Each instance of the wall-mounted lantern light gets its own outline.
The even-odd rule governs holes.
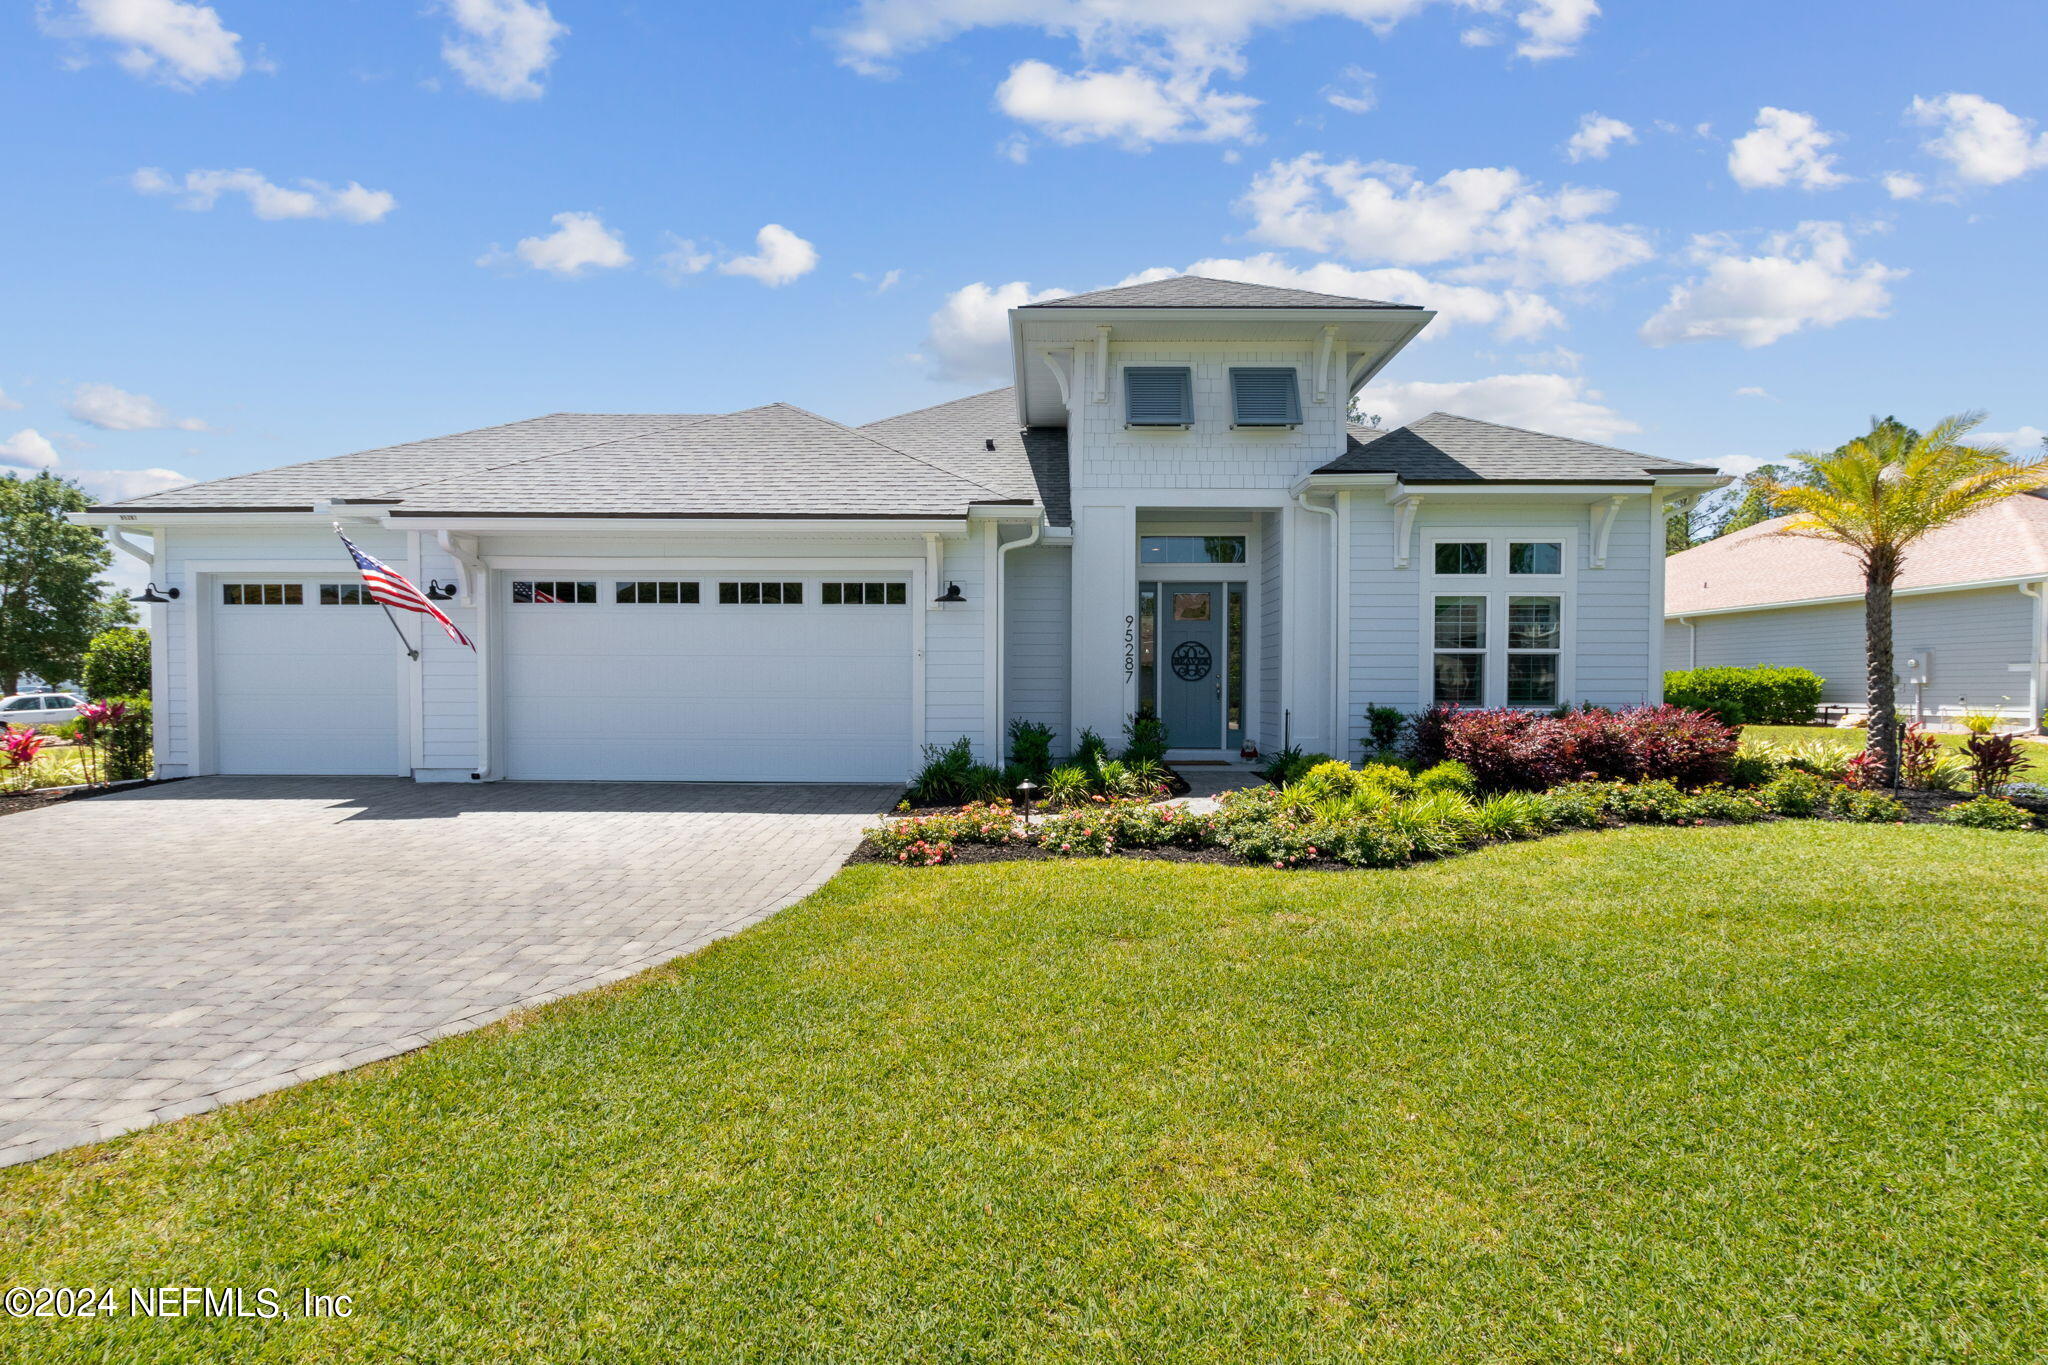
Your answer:
[[[452,600],[457,594],[458,588],[452,584],[442,584],[435,580],[430,580],[425,593],[426,597],[430,600],[438,602]]]
[[[945,593],[933,600],[939,603],[950,604],[964,603],[966,600],[957,582],[949,582]]]
[[[130,601],[153,604],[166,604],[180,596],[180,589],[173,587],[160,591],[152,581],[143,592],[132,596]]]

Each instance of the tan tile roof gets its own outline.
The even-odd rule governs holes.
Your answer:
[[[1671,616],[1791,602],[1863,595],[1862,576],[1851,551],[1829,542],[1776,534],[1791,518],[1778,518],[1673,555],[1666,565],[1666,609]],[[2021,493],[1926,537],[1908,550],[1898,587],[1908,589],[2048,576],[2048,497]]]

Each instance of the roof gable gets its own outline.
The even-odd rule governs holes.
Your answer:
[[[1180,276],[1105,289],[1022,306],[1027,309],[1093,308],[1291,308],[1419,310],[1418,306],[1190,275]]]
[[[1670,461],[1618,448],[1437,412],[1405,426],[1385,431],[1350,427],[1346,453],[1315,472],[1320,473],[1392,473],[1406,483],[1650,482],[1664,474],[1715,474],[1706,466]]]
[[[1070,522],[1066,431],[1050,427],[1020,427],[1016,417],[1014,388],[1006,387],[866,424],[859,429],[901,450],[922,457],[984,485],[1031,500],[1045,508],[1049,523],[1063,526]]]

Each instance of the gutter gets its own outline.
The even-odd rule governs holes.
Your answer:
[[[992,666],[995,670],[996,723],[998,751],[994,757],[997,768],[1004,766],[1005,756],[1001,751],[1007,734],[1007,559],[1012,551],[1038,544],[1047,526],[1042,515],[1032,523],[1029,535],[1014,541],[998,543],[997,574],[991,597],[996,620],[996,651]]]

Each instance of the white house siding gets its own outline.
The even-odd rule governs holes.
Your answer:
[[[1509,497],[1437,494],[1425,485],[1414,490],[1424,496],[1410,531],[1408,567],[1394,568],[1399,512],[1375,489],[1360,489],[1351,496],[1347,753],[1356,757],[1366,733],[1365,707],[1385,703],[1413,713],[1431,703],[1425,662],[1432,650],[1424,631],[1423,598],[1432,538],[1460,534],[1506,539],[1519,533],[1562,536],[1567,542],[1565,699],[1611,705],[1636,705],[1656,699],[1652,665],[1661,612],[1654,587],[1652,553],[1662,548],[1652,533],[1648,494],[1631,496],[1623,505],[1609,536],[1605,568],[1591,567],[1594,526],[1592,500],[1585,494],[1553,496],[1530,492]],[[1511,579],[1487,584],[1492,591],[1513,589]]]
[[[983,757],[992,757],[1001,742],[990,727],[990,679],[984,663],[991,655],[989,582],[994,530],[992,524],[979,524],[965,537],[944,540],[941,579],[928,595],[937,598],[949,583],[958,583],[966,600],[963,604],[939,606],[927,612],[925,624],[925,742],[946,745],[965,734]]]
[[[2030,637],[2036,619],[2034,602],[2013,587],[1905,595],[1894,599],[1895,657],[1900,661],[1924,649],[1933,652],[1931,678],[1922,699],[1929,714],[1956,713],[1966,698],[1971,709],[1998,709],[2022,718],[2029,710],[2029,666],[2037,655]],[[1866,701],[1863,604],[1859,602],[1781,608],[1670,619],[1663,644],[1666,669],[1770,664],[1808,668],[1824,677],[1823,701],[1859,707]],[[1901,684],[1901,704],[1911,707],[1914,688]]]
[[[1068,721],[1072,554],[1070,547],[1042,544],[1012,551],[1006,560],[1005,649],[1006,721],[1018,719],[1050,725],[1055,733],[1055,753],[1066,753],[1071,744]]]
[[[1267,512],[1260,516],[1261,538],[1259,648],[1260,696],[1257,741],[1262,752],[1270,753],[1280,748],[1283,742],[1282,662],[1284,594],[1282,516],[1277,512]]]

